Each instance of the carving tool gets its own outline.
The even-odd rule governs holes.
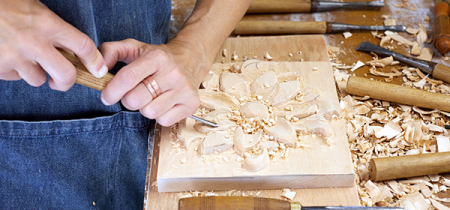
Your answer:
[[[406,30],[406,27],[402,25],[390,26],[377,26],[355,25],[340,23],[329,22],[321,21],[240,21],[236,27],[234,33],[239,35],[254,34],[322,34],[335,33],[349,31],[383,31],[385,30],[402,32]]]
[[[384,7],[384,1],[355,2],[346,2],[330,1],[308,0],[254,0],[247,11],[247,13],[300,13],[317,12],[337,10],[348,9],[353,9],[368,10],[379,9]]]
[[[358,45],[356,49],[357,51],[372,52],[382,56],[392,56],[394,59],[414,67],[418,68],[422,71],[430,75],[434,78],[441,80],[447,83],[450,83],[450,67],[438,63],[411,58],[375,45],[365,41]]]
[[[204,197],[200,197],[180,198],[178,208],[180,210],[228,210],[232,209],[237,210],[400,210],[404,208],[398,207],[377,207],[355,206],[303,206],[298,202],[291,202],[283,200],[278,199],[268,198],[241,196],[208,196]]]
[[[354,76],[350,76],[348,79],[346,89],[345,91],[349,94],[361,96],[369,96],[370,98],[394,102],[396,103],[416,106],[426,108],[433,109],[437,109],[449,112],[450,110],[450,95],[441,94],[413,88],[403,86],[379,81],[371,80],[367,78],[360,77]]]
[[[191,115],[190,118],[191,118],[198,121],[213,127],[218,127],[217,123],[204,119],[194,115]]]
[[[114,76],[113,74],[107,72],[106,76],[105,76],[101,78],[97,78],[91,74],[80,60],[72,54],[59,49],[58,49],[62,55],[74,65],[76,69],[77,73],[76,81],[75,82],[81,85],[102,91],[107,84],[111,81]],[[214,122],[192,115],[191,118],[206,124],[210,126],[217,127],[218,125]]]
[[[435,17],[433,23],[433,45],[435,46],[436,50],[442,54],[444,54],[450,51],[450,22],[449,18],[450,10],[449,4],[442,0],[437,0],[435,3],[434,11],[434,15]]]
[[[450,172],[450,152],[439,152],[437,153],[432,153],[413,155],[408,155],[392,157],[376,158],[370,160],[369,165],[369,176],[371,180],[376,181],[380,181],[404,178],[419,176],[422,176],[430,174],[436,174]]]

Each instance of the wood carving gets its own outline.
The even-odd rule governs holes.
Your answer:
[[[343,125],[339,123],[339,112],[336,92],[332,78],[331,66],[326,62],[305,62],[287,63],[265,62],[250,60],[240,66],[241,73],[232,70],[234,64],[215,64],[210,73],[203,83],[204,89],[199,90],[201,105],[196,115],[219,123],[217,128],[210,127],[199,122],[193,123],[181,122],[172,129],[172,137],[161,142],[161,149],[158,176],[158,187],[160,192],[191,190],[225,189],[253,189],[351,186],[354,182],[350,155]],[[324,83],[324,76],[331,81]],[[245,180],[250,177],[254,180]]]

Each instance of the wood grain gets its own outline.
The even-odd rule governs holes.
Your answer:
[[[100,78],[97,78],[91,74],[83,64],[77,57],[70,53],[66,52],[62,50],[59,50],[60,53],[75,66],[77,72],[76,83],[98,90],[102,91],[107,84],[111,81],[114,76],[110,73],[107,73],[104,77]]]

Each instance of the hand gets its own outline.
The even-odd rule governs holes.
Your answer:
[[[211,65],[210,62],[203,62],[202,57],[195,57],[194,53],[190,52],[188,47],[182,43],[173,41],[165,45],[152,45],[144,43],[131,39],[118,42],[110,42],[102,44],[100,48],[106,63],[109,68],[113,67],[117,61],[122,61],[129,64],[120,70],[104,89],[102,93],[102,100],[106,105],[113,104],[121,100],[123,105],[130,110],[139,110],[146,118],[155,119],[160,124],[164,126],[169,126],[190,115],[195,113],[200,103],[198,93],[198,89],[201,81],[207,74]],[[147,88],[141,81],[150,75],[156,81],[160,88],[162,93],[161,95],[153,99],[151,94]],[[202,65],[198,65],[199,61]]]
[[[18,80],[22,79],[32,86],[41,86],[47,80],[46,71],[50,76],[49,84],[52,89],[63,91],[67,90],[74,84],[76,77],[76,72],[75,67],[58,52],[55,48],[61,48],[67,51],[75,53],[92,74],[97,77],[103,77],[107,72],[107,68],[101,54],[97,49],[93,41],[87,36],[63,20],[38,1],[34,0],[1,0],[0,5],[0,53],[0,79],[5,80]]]

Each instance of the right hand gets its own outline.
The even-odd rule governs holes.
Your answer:
[[[0,0],[0,80],[18,80],[22,79],[32,86],[40,86],[44,84],[47,78],[45,71],[50,75],[49,84],[50,88],[62,91],[66,91],[72,87],[76,78],[76,70],[74,66],[58,52],[56,48],[60,48],[76,55],[93,75],[97,77],[103,77],[108,71],[102,56],[96,47],[94,42],[86,35],[60,18],[43,4],[37,0]]]

